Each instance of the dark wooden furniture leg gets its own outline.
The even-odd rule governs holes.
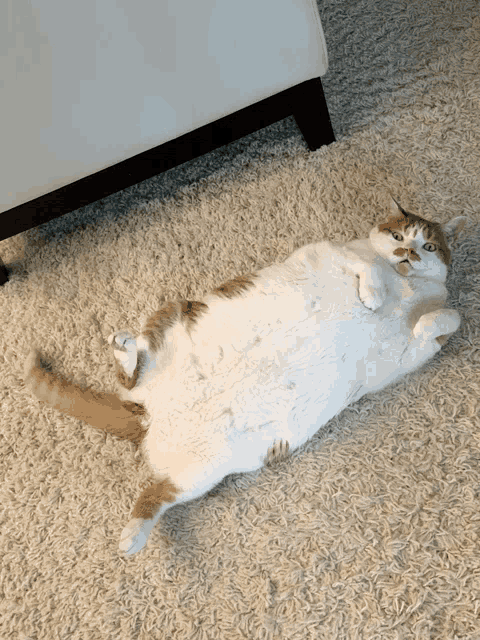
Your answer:
[[[327,145],[335,141],[335,138],[320,78],[316,78],[299,86],[303,88],[303,95],[296,97],[295,103],[292,104],[293,114],[300,130],[311,151],[314,151],[323,145]]]
[[[315,78],[288,89],[187,134],[100,171],[0,214],[0,241],[54,219],[161,173],[293,115],[310,149],[314,150],[335,140],[320,78]],[[8,274],[2,262],[0,268],[0,286],[8,280]]]
[[[8,273],[6,268],[3,262],[0,257],[0,287],[8,281]]]

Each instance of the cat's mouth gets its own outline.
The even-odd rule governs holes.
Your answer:
[[[410,267],[412,266],[411,265],[408,259],[405,259],[397,263],[397,270],[400,275],[407,276],[410,272],[409,266]]]

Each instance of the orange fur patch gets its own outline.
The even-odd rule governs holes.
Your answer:
[[[181,491],[170,480],[165,479],[161,481],[152,483],[149,487],[145,489],[139,497],[134,507],[132,514],[132,518],[152,519],[162,504],[166,502],[175,502],[177,494]]]
[[[242,293],[255,286],[254,281],[257,276],[256,274],[247,274],[249,275],[240,276],[228,281],[216,288],[211,292],[215,295],[231,299],[236,297],[240,297]]]
[[[145,327],[142,334],[147,340],[149,345],[150,350],[156,353],[163,345],[164,336],[167,329],[173,327],[178,320],[179,322],[181,315],[181,308],[179,302],[169,302],[147,320]]]
[[[404,248],[398,248],[393,251],[393,254],[400,257],[405,255],[405,258],[407,258],[413,262],[416,261],[421,261],[421,259],[416,252],[412,249],[408,250]]]
[[[187,331],[190,331],[191,329],[196,323],[201,316],[208,310],[208,306],[204,303],[195,301],[183,301],[181,304],[182,319],[183,319]]]
[[[169,302],[148,319],[142,334],[147,339],[150,349],[155,353],[163,347],[165,332],[170,328],[174,326],[176,322],[182,321],[187,331],[190,331],[202,314],[207,311],[208,307],[205,303],[194,301]]]
[[[132,389],[136,386],[139,376],[141,372],[145,367],[147,357],[144,351],[137,351],[137,363],[134,371],[131,377],[128,377],[121,365],[115,359],[116,375],[118,381],[122,386],[128,390]]]
[[[179,302],[171,302],[167,303],[158,311],[148,319],[142,334],[148,342],[150,350],[155,353],[163,347],[165,332],[170,328],[174,326],[176,322],[182,321],[187,331],[190,331],[202,314],[208,310],[208,306],[205,303],[196,301],[183,301]],[[239,296],[245,291],[254,286],[255,273],[235,278],[225,283],[214,289],[212,293],[215,295],[231,299]]]

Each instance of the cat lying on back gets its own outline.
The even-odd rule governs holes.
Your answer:
[[[30,354],[25,369],[25,383],[39,399],[98,428],[140,444],[153,473],[154,482],[140,496],[120,539],[120,549],[131,555],[145,546],[150,531],[171,503],[190,500],[210,489],[229,473],[255,470],[266,456],[284,455],[290,445],[297,447],[351,403],[370,392],[379,390],[427,362],[461,324],[458,311],[444,308],[447,292],[444,284],[451,259],[447,241],[464,226],[466,218],[460,216],[443,226],[404,211],[394,202],[392,219],[373,228],[368,239],[355,240],[343,246],[324,241],[297,249],[287,260],[219,286],[201,302],[170,302],[149,319],[141,335],[136,338],[127,331],[114,332],[108,339],[116,359],[119,395],[85,390],[43,369],[36,349]]]

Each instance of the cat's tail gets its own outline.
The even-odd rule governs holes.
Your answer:
[[[106,431],[123,439],[128,439],[138,444],[144,437],[146,430],[139,419],[145,412],[144,408],[137,403],[121,400],[116,394],[100,392],[89,389],[84,390],[80,386],[44,369],[41,364],[40,352],[36,349],[30,352],[26,360],[24,370],[24,381],[27,388],[40,400],[52,406],[61,412],[84,421],[96,428]]]

